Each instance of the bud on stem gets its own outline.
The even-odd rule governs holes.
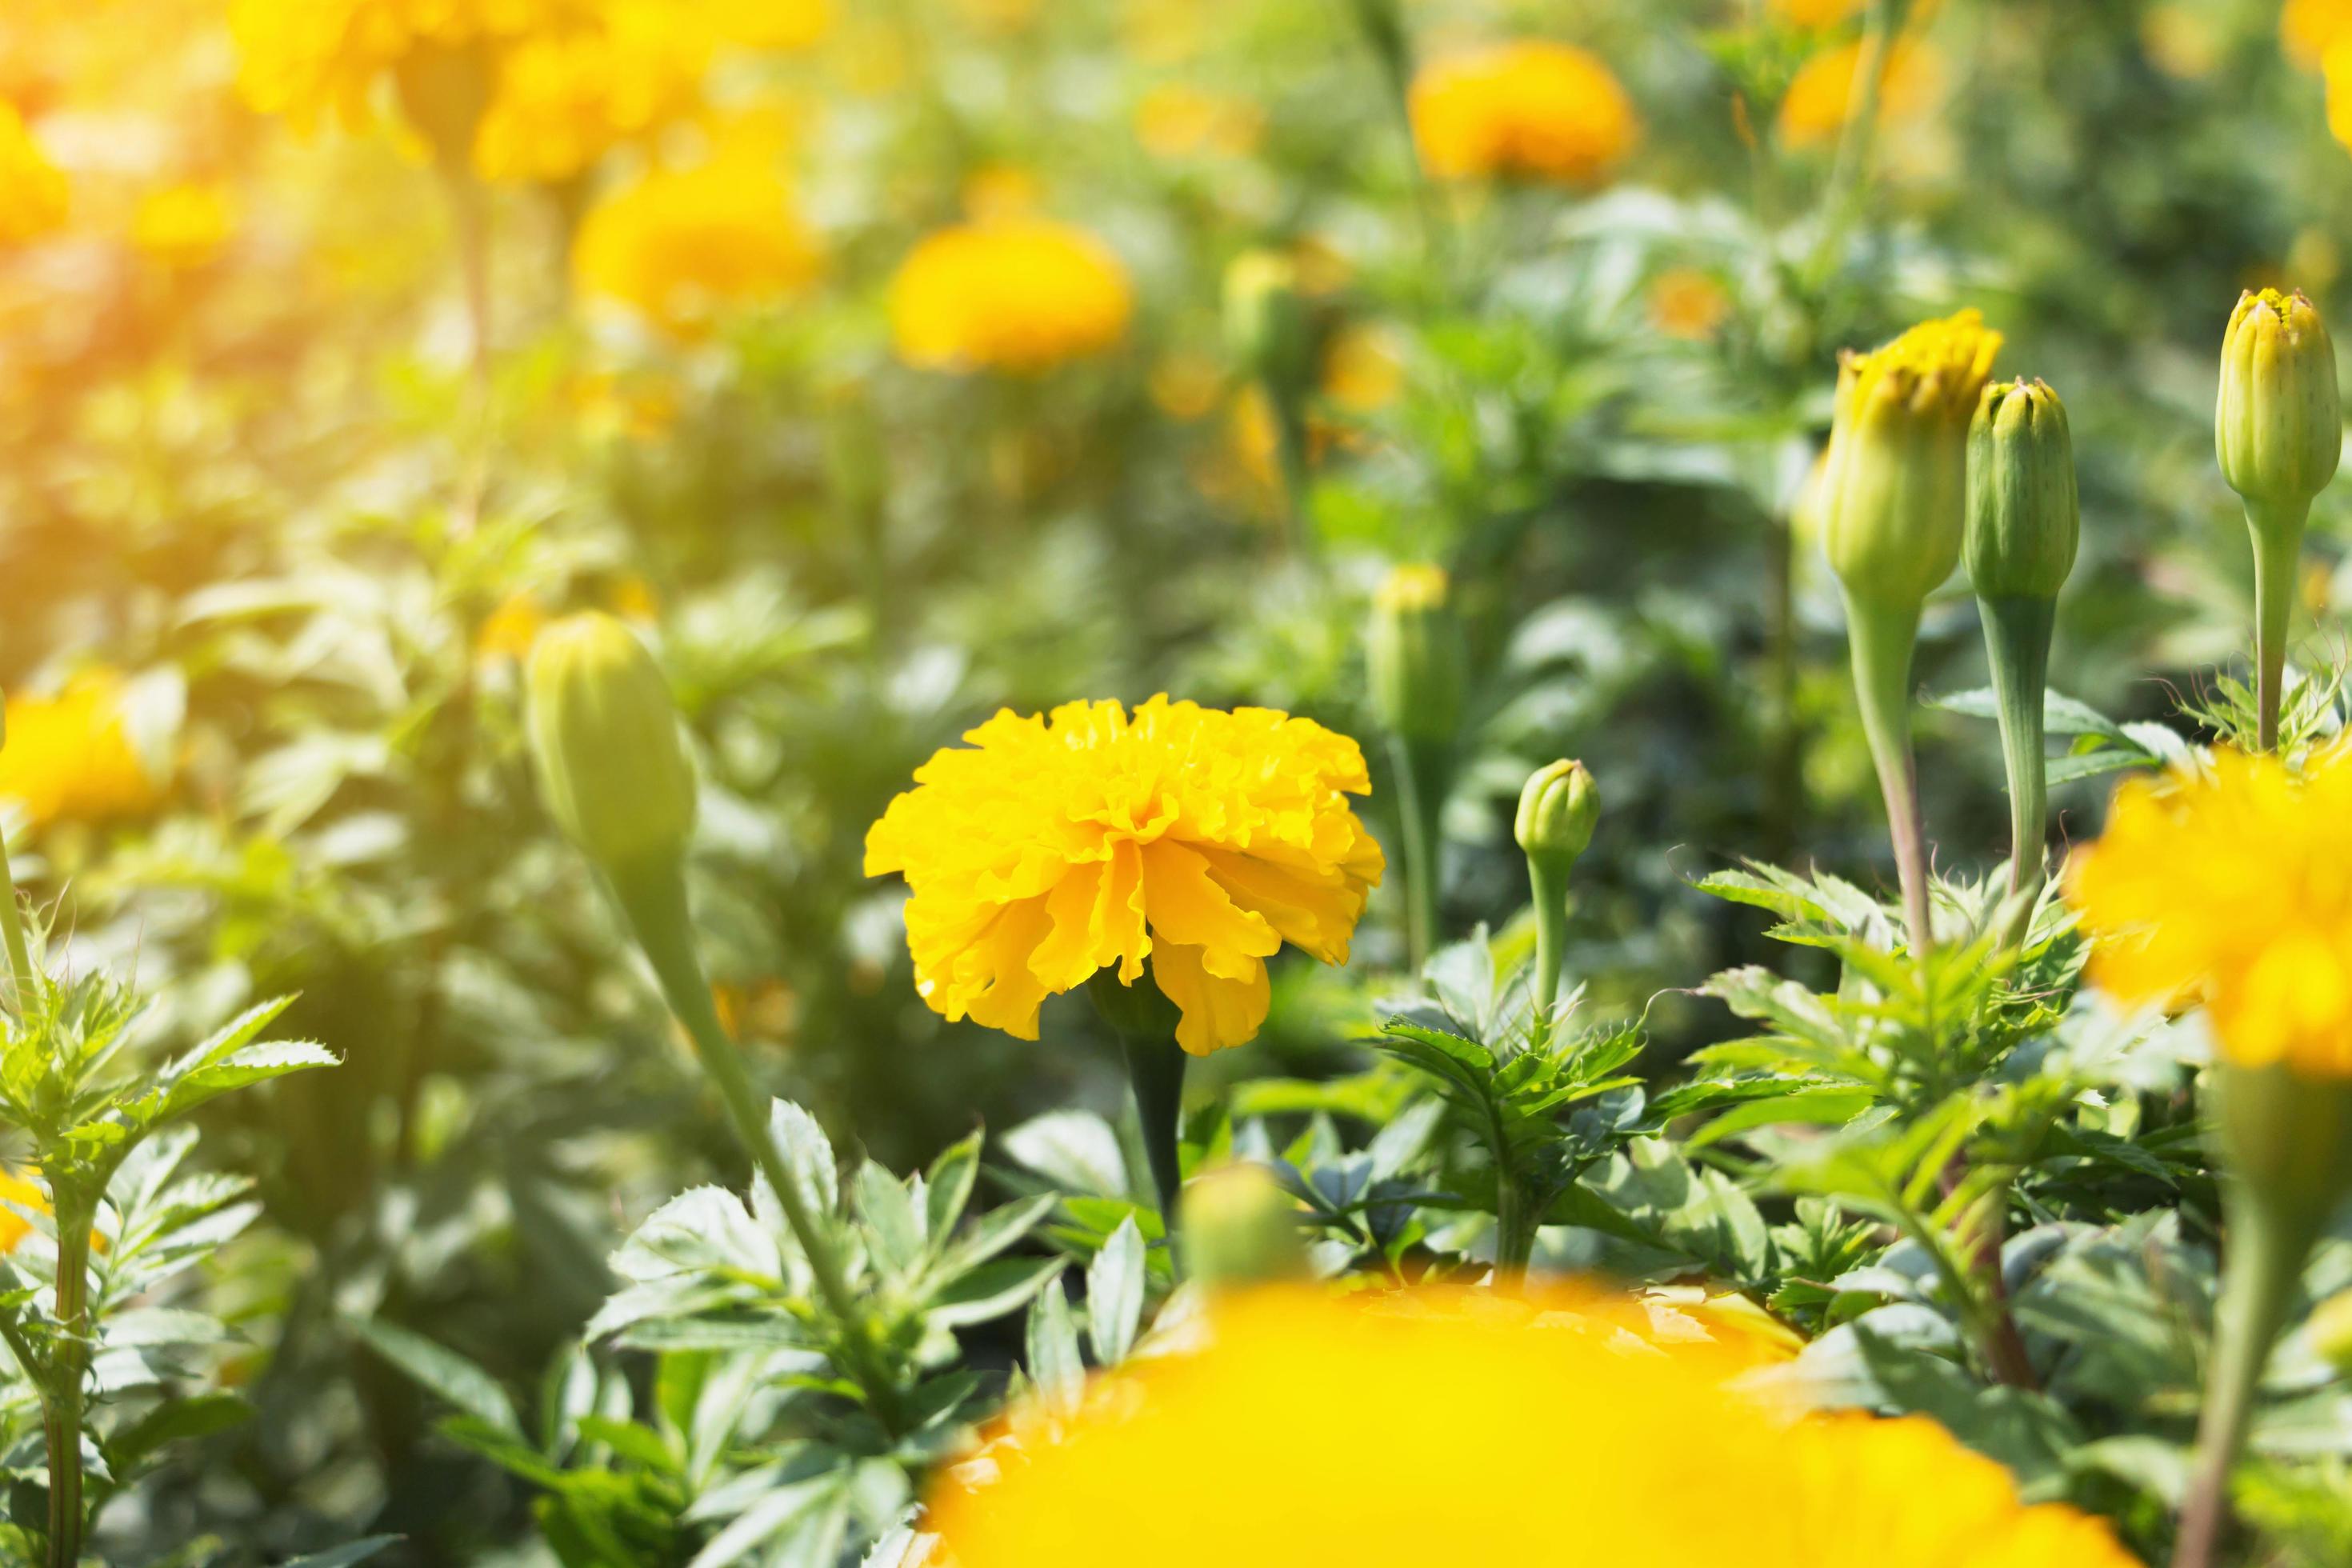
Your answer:
[[[1301,1205],[1258,1164],[1234,1163],[1202,1173],[1185,1189],[1181,1201],[1183,1252],[1187,1276],[1196,1286],[1218,1289],[1301,1279],[1309,1277],[1308,1259],[1299,1224]]]
[[[1435,947],[1438,930],[1442,808],[1451,783],[1454,749],[1466,683],[1466,652],[1462,626],[1450,603],[1450,582],[1444,569],[1433,565],[1396,567],[1376,592],[1365,649],[1373,713],[1390,736],[1404,862],[1409,964],[1417,974]]]
[[[1532,993],[1531,1039],[1539,1047],[1548,1041],[1554,1027],[1570,901],[1569,881],[1575,861],[1589,845],[1599,812],[1597,786],[1580,761],[1557,761],[1534,773],[1524,787],[1515,821],[1515,837],[1528,861],[1537,927]]]

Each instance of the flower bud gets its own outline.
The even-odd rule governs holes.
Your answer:
[[[693,771],[679,734],[677,713],[661,670],[635,635],[611,616],[593,611],[557,621],[538,637],[528,668],[530,742],[547,806],[565,833],[608,873],[635,870],[682,857],[696,821],[696,790]]]
[[[1234,1163],[1202,1173],[1185,1187],[1181,1202],[1181,1234],[1189,1279],[1208,1289],[1304,1279],[1310,1270],[1299,1224],[1300,1205],[1261,1165]]]
[[[1278,388],[1300,391],[1312,383],[1316,359],[1312,314],[1299,287],[1297,266],[1290,257],[1272,250],[1253,250],[1240,255],[1226,269],[1223,287],[1224,328],[1229,352],[1244,372]]]
[[[2053,599],[2059,594],[2074,563],[2079,536],[2079,507],[2068,417],[2053,389],[2037,379],[1987,385],[1971,425],[1969,440],[1968,510],[1964,546],[1968,570],[1976,594],[1982,599]]]
[[[1376,592],[1366,647],[1371,700],[1376,717],[1394,735],[1413,742],[1444,742],[1456,734],[1465,693],[1466,656],[1460,623],[1450,604],[1450,581],[1444,570],[1432,564],[1396,567]]]
[[[2352,1289],[2338,1292],[2318,1305],[2308,1321],[2307,1331],[2314,1350],[2342,1374],[2352,1377]]]
[[[1590,845],[1600,807],[1597,787],[1590,773],[1580,761],[1567,760],[1551,763],[1532,774],[1524,787],[1515,820],[1515,837],[1520,847],[1531,859],[1540,857],[1570,863]]]
[[[1951,574],[1959,555],[1965,509],[1969,426],[2001,340],[1973,310],[1919,324],[1872,354],[1846,354],[1842,363],[1833,424],[1819,499],[1829,559],[1851,599],[1913,611]]]
[[[2304,296],[2266,289],[2242,296],[2229,322],[2222,352],[2216,423],[2217,452],[2224,478],[2247,501],[2290,509],[2303,508],[2331,481],[2338,467],[2344,439],[2333,342],[2316,310]]]

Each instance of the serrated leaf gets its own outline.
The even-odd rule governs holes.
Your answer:
[[[355,1320],[351,1327],[373,1349],[407,1375],[462,1412],[521,1442],[523,1428],[511,1402],[496,1378],[474,1362],[419,1334],[379,1320]]]

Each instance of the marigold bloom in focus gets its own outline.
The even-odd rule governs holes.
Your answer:
[[[1309,1287],[1270,1287],[1213,1303],[1200,1350],[1150,1359],[1099,1380],[1077,1415],[1056,1427],[1035,1422],[992,1451],[993,1477],[963,1490],[949,1480],[933,1491],[933,1523],[955,1568],[1030,1568],[1112,1557],[1126,1568],[1291,1568],[1327,1562],[1354,1568],[1423,1568],[1434,1563],[1729,1563],[1772,1568],[2132,1568],[2105,1523],[2062,1506],[2024,1507],[2010,1475],[1926,1419],[1845,1415],[1784,1424],[1722,1385],[1729,1366],[1704,1345],[1659,1345],[1622,1304],[1572,1293],[1528,1301],[1436,1289],[1349,1302]],[[1479,1509],[1474,1521],[1429,1499],[1466,1496],[1542,1500],[1542,1505]],[[1690,1506],[1703,1479],[1706,1507]]]
[[[918,367],[961,371],[982,369],[1033,373],[1112,347],[1123,337],[1133,311],[1133,296],[1126,268],[1108,246],[1084,229],[1041,218],[1013,218],[955,226],[931,234],[917,245],[890,283],[888,307],[898,354]]]
[[[700,335],[724,310],[772,300],[807,288],[823,271],[818,243],[798,215],[790,185],[771,160],[742,152],[723,151],[704,163],[682,170],[657,170],[604,200],[588,214],[573,247],[573,275],[583,292],[622,301],[672,336],[687,340]]]
[[[114,674],[100,671],[81,677],[54,697],[16,696],[6,701],[5,745],[0,745],[0,799],[19,802],[36,829],[60,821],[100,822],[142,815],[161,801],[164,782],[152,775],[132,743],[126,722],[122,683]]]
[[[1574,185],[1597,184],[1632,150],[1640,132],[1633,106],[1606,64],[1584,50],[1551,41],[1522,39],[1436,60],[1420,70],[1410,93],[1411,117],[1422,162],[1432,175],[1446,179],[1516,177]]]
[[[1041,1002],[1113,967],[1126,985],[1150,974],[1183,1014],[1176,1040],[1194,1056],[1248,1042],[1263,1022],[1270,1001],[1265,961],[1286,941],[1327,963],[1345,963],[1354,928],[1384,868],[1381,849],[1346,799],[1370,790],[1364,760],[1355,741],[1268,709],[1220,711],[1158,696],[1129,714],[1118,701],[1067,703],[1044,717],[1000,713],[928,762],[866,837],[866,874],[903,873],[913,893],[905,915],[919,992],[935,1011],[1035,1039]]]
[[[2352,756],[2338,749],[2298,778],[2274,758],[2223,752],[2208,778],[2133,782],[2118,791],[2103,837],[2074,858],[2069,871],[2069,895],[2098,942],[2090,966],[2095,983],[2126,1001],[2147,1003],[2201,997],[2227,1059],[2248,1068],[2281,1063],[2309,1078],[2352,1079],[2352,884],[2343,874],[2352,860]]]
[[[14,106],[0,100],[0,243],[19,243],[54,232],[65,224],[69,204],[69,190],[66,175],[44,154]]]
[[[477,134],[473,156],[478,172],[488,179],[552,183],[573,177],[618,145],[645,137],[690,114],[699,101],[701,79],[710,61],[709,36],[663,5],[644,0],[608,0],[599,26],[529,38],[510,50],[500,62],[496,90]]]
[[[131,222],[131,239],[141,252],[165,267],[183,269],[203,267],[215,258],[236,231],[238,216],[235,196],[224,186],[213,184],[188,184],[154,190],[142,200]]]
[[[1781,103],[1778,122],[1780,141],[1791,148],[1825,147],[1835,142],[1849,116],[1862,61],[1863,43],[1856,41],[1815,55],[1801,68]],[[1942,77],[1937,59],[1925,43],[1905,38],[1895,43],[1886,58],[1878,111],[1880,128],[1917,116],[1934,98]]]

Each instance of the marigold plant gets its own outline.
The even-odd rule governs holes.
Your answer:
[[[932,369],[1034,372],[1109,349],[1123,338],[1135,306],[1127,270],[1115,253],[1097,237],[1067,224],[1026,217],[971,223],[932,233],[917,245],[891,281],[887,305],[898,357],[912,365]]]
[[[1622,161],[1639,138],[1639,123],[1632,103],[1608,66],[1588,51],[1549,40],[1517,40],[1452,56],[1425,66],[1412,85],[1409,108],[1422,163],[1434,177],[1457,180],[1510,177],[1575,185],[1599,184]]]

